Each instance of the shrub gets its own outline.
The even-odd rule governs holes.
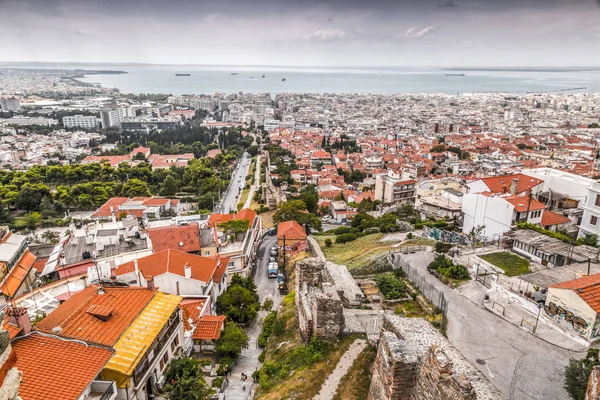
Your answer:
[[[335,229],[334,232],[335,235],[340,235],[350,233],[352,232],[350,227],[349,227],[342,226]]]
[[[348,242],[354,241],[356,239],[356,235],[352,233],[346,233],[336,237],[336,243],[341,244]]]
[[[455,279],[460,280],[464,280],[469,278],[469,273],[466,267],[462,265],[457,264],[453,264],[452,261],[445,256],[441,255],[434,259],[427,267],[430,273],[436,273],[447,278]]]
[[[262,309],[266,311],[270,311],[271,310],[273,306],[273,302],[272,298],[267,298],[264,302],[262,308]]]
[[[211,386],[214,388],[221,388],[223,384],[225,377],[223,376],[217,376],[213,381]]]
[[[332,240],[328,238],[324,241],[324,243],[327,248],[331,247],[332,243]]]
[[[600,364],[598,357],[598,349],[589,349],[585,358],[580,360],[576,359],[570,359],[569,362],[565,368],[564,377],[564,388],[573,400],[582,400],[586,397],[586,393],[588,381],[590,375],[593,367]]]
[[[413,239],[413,234],[414,233],[410,232],[406,235],[406,239],[408,240]]]
[[[453,246],[453,244],[449,243],[441,242],[437,241],[435,245],[435,252],[440,253],[448,253],[448,252]]]
[[[261,348],[265,348],[268,340],[272,333],[274,323],[277,318],[277,312],[272,310],[265,318],[263,324],[263,328],[258,338],[257,345]]]
[[[394,274],[388,273],[389,274],[380,275],[374,279],[377,284],[379,289],[386,299],[397,299],[405,296],[406,286],[403,281],[398,278]]]

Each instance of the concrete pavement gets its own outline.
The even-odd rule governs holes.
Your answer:
[[[448,301],[448,339],[467,359],[489,378],[496,387],[503,392],[506,399],[522,400],[529,399],[546,399],[567,400],[569,397],[563,387],[564,368],[570,358],[581,358],[586,351],[574,351],[553,345],[510,323],[485,309],[458,291],[452,289],[427,272],[426,268],[433,258],[433,253],[421,252],[407,255],[404,259],[412,263],[413,268],[417,268],[426,281],[443,293]],[[564,336],[565,341],[572,340]]]
[[[250,391],[254,391],[256,386],[252,384],[252,373],[260,367],[258,357],[262,351],[257,345],[257,340],[262,328],[258,321],[262,320],[268,315],[268,311],[261,310],[256,321],[245,331],[249,337],[249,347],[243,350],[235,365],[232,369],[230,379],[230,385],[226,387],[224,392],[226,400],[244,400],[250,398],[251,394]],[[266,235],[262,241],[257,251],[257,261],[256,266],[252,272],[261,304],[268,298],[272,298],[274,304],[272,309],[276,310],[281,303],[282,299],[278,292],[276,279],[268,277],[267,269],[269,261],[269,249],[276,244],[276,237]],[[241,374],[244,373],[249,377],[247,381],[245,391],[241,383]]]
[[[232,210],[237,210],[237,199],[239,198],[241,191],[245,185],[245,178],[248,172],[250,160],[248,153],[244,153],[232,175],[229,186],[225,194],[219,210],[220,213],[228,213]]]

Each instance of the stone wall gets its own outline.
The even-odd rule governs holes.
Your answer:
[[[10,338],[8,332],[0,330],[0,400],[21,400],[18,396],[21,380],[21,372],[17,370],[14,366],[16,362],[16,355],[12,350],[10,343]]]
[[[340,336],[344,328],[343,305],[340,297],[325,268],[325,261],[318,258],[309,258],[296,263],[296,280],[295,284],[296,292],[295,300],[297,320],[301,336],[305,341],[314,336],[327,340],[331,340]]]
[[[588,380],[588,384],[586,393],[585,400],[600,400],[600,366],[593,367],[593,369]]]
[[[490,400],[502,400],[502,394],[488,381],[486,377],[467,361],[433,326],[423,319],[405,318],[387,314],[383,318],[382,332],[380,337],[377,355],[374,365],[369,396],[369,400]]]

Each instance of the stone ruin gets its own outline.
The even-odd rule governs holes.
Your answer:
[[[299,328],[302,337],[305,341],[314,336],[327,340],[334,340],[343,334],[345,325],[344,308],[358,308],[363,304],[365,297],[345,266],[340,266],[317,257],[306,259],[296,263],[296,311]]]
[[[416,318],[407,318],[386,314],[383,319],[383,323],[368,399],[373,400],[386,400],[390,399],[407,400],[500,400],[503,396],[488,380],[485,376],[467,361],[462,355],[444,336],[425,320]]]

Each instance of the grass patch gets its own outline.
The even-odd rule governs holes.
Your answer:
[[[516,276],[521,275],[530,271],[529,265],[530,265],[528,260],[510,252],[498,252],[482,255],[479,257],[505,271],[506,276]]]
[[[330,247],[325,247],[325,240],[329,239],[333,242],[335,242],[335,235],[325,235],[317,236],[316,239],[321,247],[325,256],[328,260],[338,264],[346,265],[349,270],[372,262],[384,254],[388,253],[392,247],[390,243],[378,241],[385,235],[380,233],[360,237],[353,241],[348,243],[333,243]]]
[[[239,203],[244,204],[245,204],[246,201],[248,197],[250,190],[251,189],[243,189],[241,193],[240,200],[239,198]]]
[[[367,346],[359,355],[346,375],[341,380],[333,400],[362,399],[367,399],[371,382],[372,372],[372,366],[375,360],[377,351],[375,347],[371,346]]]
[[[265,212],[260,214],[260,216],[262,220],[262,224],[264,228],[272,228],[275,226],[273,220],[273,216],[275,212],[275,209],[271,211]]]

